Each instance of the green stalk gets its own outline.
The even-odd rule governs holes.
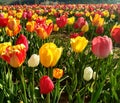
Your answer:
[[[23,68],[19,68],[21,69],[21,75],[20,76],[23,88],[24,96],[24,103],[29,103],[27,101],[27,97],[26,90],[25,81],[23,72]]]
[[[50,93],[48,93],[46,99],[46,103],[50,103]]]

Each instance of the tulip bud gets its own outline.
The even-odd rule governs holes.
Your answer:
[[[92,79],[93,73],[93,71],[91,67],[87,67],[84,69],[84,73],[83,76],[84,80],[88,81]]]
[[[35,67],[39,65],[39,60],[40,62],[39,55],[35,54],[33,54],[28,61],[28,66],[31,67]]]
[[[51,92],[54,88],[54,84],[53,83],[49,76],[45,75],[47,76],[43,76],[40,80],[40,85],[39,83],[40,89],[40,93],[43,94],[47,94]]]

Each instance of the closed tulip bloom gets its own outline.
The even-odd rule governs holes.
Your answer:
[[[6,27],[8,23],[8,18],[0,17],[0,27]]]
[[[49,76],[45,75],[46,76],[42,76],[40,79],[40,84],[39,82],[40,89],[40,93],[43,94],[47,94],[51,92],[54,88],[54,85],[52,81]]]
[[[90,19],[92,23],[92,25],[97,26],[103,26],[104,24],[104,18],[101,18],[101,15],[97,14],[94,14],[96,15],[92,18],[90,15]]]
[[[88,40],[84,37],[78,36],[75,38],[71,38],[70,43],[72,48],[74,52],[78,53],[83,51],[84,50],[88,43]]]
[[[46,43],[43,45],[42,46],[39,50],[40,60],[41,64],[46,67],[52,67],[56,65],[61,56],[63,49],[62,47],[58,48],[54,43]]]
[[[25,47],[23,44],[18,44],[20,45],[10,46],[7,48],[6,49],[3,53],[2,51],[1,57],[2,59],[9,63],[12,67],[16,68],[21,66],[25,60],[26,56],[26,52]]]
[[[54,68],[53,71],[53,77],[57,79],[60,79],[63,75],[63,70],[58,68]]]
[[[67,17],[63,15],[63,16],[58,17],[60,18],[56,18],[56,23],[60,29],[61,28],[62,28],[66,26],[67,22]]]
[[[69,25],[73,25],[73,24],[75,21],[75,17],[73,16],[69,18],[67,18],[67,24]]]
[[[112,28],[111,32],[111,36],[116,43],[120,44],[120,25],[116,25]]]
[[[8,21],[8,25],[7,25],[9,29],[14,31],[17,27],[18,26],[17,22],[15,18],[10,18]]]
[[[93,54],[100,58],[104,58],[108,57],[111,52],[113,47],[111,38],[110,38],[107,36],[102,36],[104,37],[100,36],[96,36],[98,37],[93,38],[92,43],[92,50]]]
[[[85,25],[82,26],[81,31],[85,33],[86,32],[89,30],[89,26],[87,22],[86,20]]]
[[[86,22],[85,18],[81,17],[80,16],[74,24],[74,28],[77,29],[81,29],[86,23]]]
[[[104,31],[104,27],[102,26],[98,26],[96,29],[96,33],[98,34],[102,34]]]
[[[58,25],[56,24],[54,24],[53,31],[58,31],[59,29]]]
[[[86,67],[84,70],[83,79],[87,81],[90,81],[92,79],[93,75],[93,71],[91,67]]]
[[[5,28],[6,32],[7,35],[10,36],[15,36],[19,33],[21,29],[21,24],[20,26],[19,24],[15,30],[11,30],[7,27]]]
[[[26,30],[30,32],[33,32],[35,29],[35,25],[36,25],[35,21],[28,21],[26,25]]]
[[[28,66],[31,67],[37,67],[39,64],[40,59],[39,55],[35,54],[32,54],[28,61]]]

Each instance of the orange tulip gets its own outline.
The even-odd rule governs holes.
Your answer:
[[[35,28],[35,23],[36,25],[35,21],[28,21],[26,25],[26,27],[27,31],[32,32],[33,32]]]
[[[10,30],[15,30],[17,27],[17,22],[15,18],[10,18],[8,21],[8,25],[7,25]]]
[[[101,18],[101,15],[97,14],[96,13],[93,19],[90,15],[90,19],[92,23],[92,25],[97,26],[103,26],[104,24],[104,18]]]
[[[19,33],[21,29],[21,25],[18,25],[15,30],[11,31],[13,30],[11,30],[7,27],[5,28],[6,32],[6,34],[10,36],[14,36],[18,34]]]
[[[57,79],[60,79],[63,75],[63,70],[58,68],[54,68],[53,71],[53,77]]]

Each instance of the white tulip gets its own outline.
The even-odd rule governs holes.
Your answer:
[[[39,65],[40,59],[39,55],[35,54],[33,54],[28,61],[28,66],[31,67],[35,67]]]
[[[93,71],[91,67],[87,67],[84,69],[84,73],[83,76],[84,80],[88,81],[92,79],[93,75]]]

